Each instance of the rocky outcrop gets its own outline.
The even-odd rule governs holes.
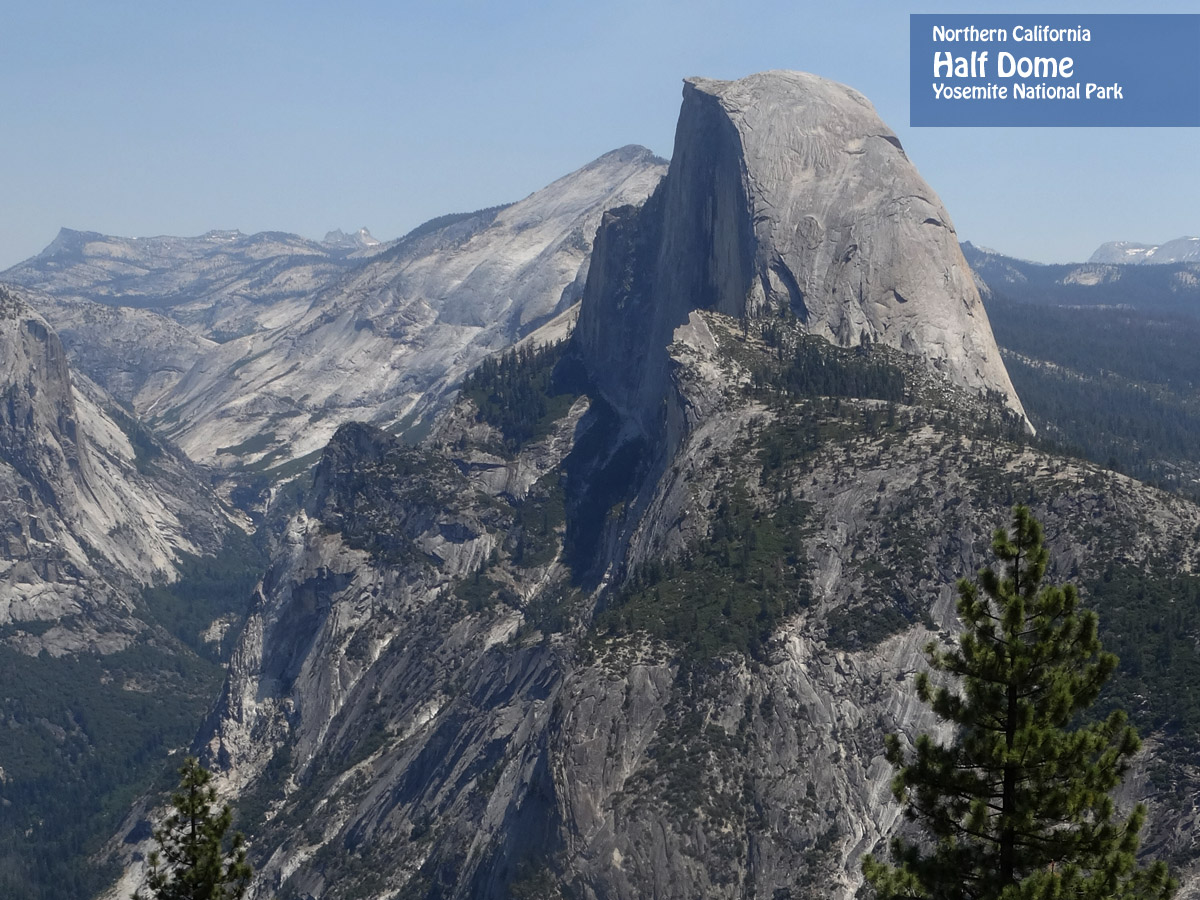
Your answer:
[[[372,235],[365,226],[355,232],[347,233],[337,228],[326,233],[322,243],[328,246],[353,252],[379,246],[381,242]]]
[[[710,309],[736,316],[795,315],[809,332],[844,347],[876,342],[916,355],[957,385],[979,392],[995,392],[1012,411],[1022,413],[946,210],[865,98],[849,88],[802,72],[768,72],[729,83],[697,78],[687,79],[670,171],[652,200],[639,211],[628,209],[611,212],[601,233],[579,325],[582,351],[600,377],[599,388],[614,406],[634,413],[649,434],[658,430],[668,366],[662,349],[692,309]]]

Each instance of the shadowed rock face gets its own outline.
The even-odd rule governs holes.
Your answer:
[[[608,401],[635,415],[647,432],[655,432],[668,372],[664,348],[692,309],[708,308],[732,315],[764,316],[789,309],[814,333],[842,346],[879,342],[920,357],[958,385],[978,392],[997,391],[1010,409],[1024,415],[995,344],[985,312],[946,211],[867,100],[852,89],[802,72],[769,72],[730,82],[695,78],[686,80],[671,169],[652,200],[640,209],[609,212],[599,237],[579,323],[581,343]],[[620,322],[624,333],[612,334],[612,321]],[[636,365],[614,364],[633,357]]]
[[[5,291],[0,294],[0,381],[4,401],[0,406],[0,447],[4,448],[4,459],[36,486],[37,493],[53,504],[69,505],[75,502],[75,484],[71,472],[76,471],[82,481],[90,471],[86,457],[81,457],[77,443],[77,417],[66,358],[61,342],[42,318],[31,311],[15,296]]]
[[[228,525],[219,503],[192,467],[144,434],[140,452],[153,455],[154,465],[141,467],[130,435],[136,428],[92,382],[71,373],[62,343],[47,321],[29,307],[22,295],[0,285],[0,522],[0,625],[8,628],[3,643],[35,656],[43,649],[55,656],[82,650],[112,651],[123,648],[143,626],[132,603],[143,584],[173,580],[180,554],[215,551]],[[22,630],[30,622],[41,623],[40,627]]]

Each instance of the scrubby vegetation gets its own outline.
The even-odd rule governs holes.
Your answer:
[[[431,516],[448,507],[455,492],[463,487],[461,475],[445,457],[427,449],[408,447],[368,425],[352,423],[340,427],[313,476],[336,494],[322,499],[324,526],[342,534],[349,546],[365,551],[384,564],[396,566],[408,564],[430,564],[430,558],[413,542]]]
[[[167,752],[190,742],[224,675],[218,666],[181,649],[168,649],[142,640],[125,650],[105,656],[90,654],[32,658],[0,645],[0,681],[4,686],[0,707],[0,758],[4,763],[4,776],[0,783],[0,896],[17,900],[72,900],[95,895],[116,872],[89,859],[127,814],[135,798],[166,771]]]
[[[565,342],[536,348],[527,346],[486,360],[463,380],[462,394],[474,402],[478,411],[478,419],[499,430],[503,437],[503,450],[511,455],[527,443],[547,435],[555,421],[563,417],[580,393],[567,385],[567,378],[559,367],[563,359]]]
[[[835,347],[821,338],[804,334],[788,334],[787,326],[770,321],[763,328],[763,338],[769,347],[775,348],[778,365],[756,367],[753,377],[754,387],[761,389],[773,388],[792,396],[807,396],[850,397],[898,402],[906,398],[906,381],[902,371],[864,346],[850,350]]]
[[[709,539],[673,561],[647,563],[633,574],[596,621],[601,634],[615,635],[641,631],[682,646],[686,658],[703,659],[731,651],[757,657],[780,619],[808,603],[807,565],[803,544],[803,528],[807,507],[795,500],[767,512],[752,504],[743,486],[737,486],[719,501],[713,517]]]
[[[1101,576],[1087,583],[1084,597],[1099,614],[1102,638],[1120,659],[1119,669],[1101,704],[1101,709],[1127,708],[1137,725],[1145,731],[1163,733],[1194,742],[1200,737],[1200,623],[1200,577],[1173,571],[1170,565],[1133,566],[1114,562],[1106,566]]]
[[[140,474],[151,474],[158,470],[154,462],[163,455],[163,449],[150,430],[139,421],[136,417],[114,403],[106,409],[109,415],[127,437],[134,452],[134,465]]]
[[[533,486],[524,499],[517,505],[514,527],[510,537],[512,559],[515,565],[530,568],[548,564],[558,555],[560,548],[560,533],[564,528],[566,518],[565,505],[566,499],[561,477],[558,472],[552,472]]]

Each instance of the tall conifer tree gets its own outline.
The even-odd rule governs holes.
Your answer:
[[[230,835],[232,813],[228,804],[217,808],[216,790],[210,785],[212,775],[201,766],[196,758],[188,756],[180,770],[180,785],[172,800],[172,811],[153,836],[158,848],[150,853],[147,880],[150,900],[240,900],[245,894],[252,872],[247,862],[243,836],[239,831]],[[134,900],[148,900],[146,895],[139,890]]]
[[[892,787],[908,818],[923,826],[928,839],[918,843],[892,839],[893,867],[867,855],[862,870],[881,899],[921,898],[953,900],[1167,900],[1176,888],[1162,862],[1139,868],[1135,856],[1147,810],[1140,803],[1126,818],[1117,816],[1110,793],[1121,781],[1141,742],[1120,710],[1102,721],[1079,725],[1079,713],[1091,705],[1118,662],[1114,655],[1101,650],[1095,613],[1081,610],[1074,585],[1041,585],[1048,559],[1040,525],[1025,506],[1013,510],[1012,533],[997,529],[991,548],[1003,567],[1002,576],[986,567],[976,583],[960,580],[957,608],[964,627],[957,649],[942,652],[932,641],[926,649],[931,668],[942,675],[935,686],[926,672],[917,677],[918,694],[940,718],[956,726],[954,738],[944,745],[923,734],[907,755],[897,734],[886,739],[886,757],[898,770]]]

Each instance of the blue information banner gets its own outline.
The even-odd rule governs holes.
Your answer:
[[[1029,14],[914,14],[910,16],[910,126],[1200,126],[1200,14]]]

